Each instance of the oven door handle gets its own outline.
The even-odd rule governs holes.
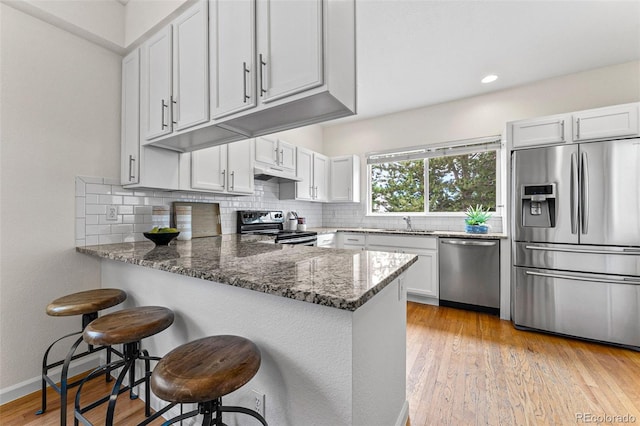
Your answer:
[[[281,244],[303,244],[308,243],[315,244],[317,238],[313,237],[307,237],[292,238],[279,240],[276,239],[276,243]]]

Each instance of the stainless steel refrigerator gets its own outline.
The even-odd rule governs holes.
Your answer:
[[[512,187],[513,218],[512,318],[516,327],[540,330],[640,349],[640,138],[565,145],[516,151],[512,155],[513,178]]]

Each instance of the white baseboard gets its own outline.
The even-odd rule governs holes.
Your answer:
[[[395,426],[406,426],[409,416],[409,404],[407,400],[405,400],[401,411],[395,424]]]
[[[40,391],[41,387],[41,375],[27,380],[0,390],[0,405],[4,404],[35,392]],[[100,365],[100,352],[87,356],[80,360],[76,360],[70,365],[68,377],[72,377],[93,369]],[[54,381],[59,382],[62,366],[50,369],[49,375]]]
[[[420,295],[417,294],[407,293],[407,300],[409,301],[423,304],[427,304],[437,306],[439,305],[439,299]]]

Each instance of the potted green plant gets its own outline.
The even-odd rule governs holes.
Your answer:
[[[488,233],[489,226],[485,224],[491,216],[491,214],[488,207],[485,211],[482,205],[476,205],[475,207],[469,206],[466,211],[466,215],[465,224],[466,222],[465,231],[468,233],[480,234],[484,234]]]

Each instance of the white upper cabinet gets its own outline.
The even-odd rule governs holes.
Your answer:
[[[640,119],[640,103],[630,103],[563,114],[516,121],[507,123],[508,135],[512,149],[518,149],[549,145],[630,137],[640,135],[639,123]]]
[[[145,136],[149,144],[182,151],[189,151],[242,139],[261,136],[355,114],[356,106],[355,25],[355,0],[209,0],[209,43],[208,60],[210,75],[208,95],[210,114],[209,121],[194,125],[197,120],[187,120],[182,128],[181,120],[185,114],[181,105],[177,117],[179,130],[172,131],[162,128],[165,133],[151,132]],[[164,105],[160,96],[147,108],[156,115]],[[199,78],[193,75],[188,81],[199,82]],[[193,73],[200,69],[196,66]]]
[[[332,157],[330,171],[330,202],[360,202],[360,162],[358,157],[354,155],[347,155],[349,156]]]
[[[227,191],[236,194],[254,194],[254,145],[253,140],[248,139],[242,141],[234,142],[227,145],[227,165],[229,172],[229,178]]]
[[[313,155],[313,186],[312,190],[313,200],[316,201],[324,202],[328,201],[329,182],[330,164],[329,158],[321,154],[315,153]]]
[[[296,176],[301,180],[297,182],[280,182],[280,199],[291,199],[311,201],[326,202],[328,199],[328,188],[329,170],[330,166],[328,157],[304,148],[296,147]]]
[[[150,140],[179,131],[209,120],[208,30],[207,1],[200,1],[182,14],[171,24],[150,38],[141,48],[142,54],[141,72],[142,80],[142,118],[144,140]]]
[[[170,26],[153,35],[142,47],[141,70],[141,89],[143,132],[144,138],[148,140],[170,133],[172,129],[171,102],[172,64],[172,31]]]
[[[254,178],[253,169],[254,155],[253,140],[249,139],[228,144],[216,146],[191,152],[191,184],[189,188],[183,186],[183,189],[191,189],[221,193],[240,194],[252,194],[254,190]]]
[[[139,100],[140,96],[139,91],[139,67],[140,63],[139,50],[137,49],[124,58],[122,62],[122,93],[121,116],[121,182],[123,185],[139,183],[139,165],[140,161],[139,152],[140,148],[139,139],[139,113],[140,109]]]
[[[323,82],[323,65],[322,61],[323,49],[322,0],[257,0],[257,23],[258,87],[260,100],[265,103],[320,86]]]
[[[178,131],[209,120],[209,98],[208,47],[208,25],[207,2],[203,0],[188,10],[173,22],[173,100],[173,130]]]
[[[287,174],[295,175],[296,167],[296,147],[284,141],[270,137],[259,137],[255,139],[255,159],[258,164],[278,172],[284,172]]]
[[[560,115],[519,121],[510,124],[510,128],[513,147],[517,148],[550,144],[557,144],[571,142],[571,137],[570,114]]]
[[[210,38],[211,102],[211,118],[215,120],[254,107],[257,99],[255,87],[256,83],[255,26],[255,0],[211,0],[210,5]]]
[[[140,145],[140,51],[136,49],[124,58],[122,62],[122,103],[121,126],[121,184],[128,188],[148,188],[179,189],[179,166],[180,154],[174,151],[152,147],[145,147]]]
[[[577,112],[573,114],[573,132],[574,140],[578,141],[595,140],[610,138],[630,136],[635,136],[639,134],[639,103],[632,103]]]

